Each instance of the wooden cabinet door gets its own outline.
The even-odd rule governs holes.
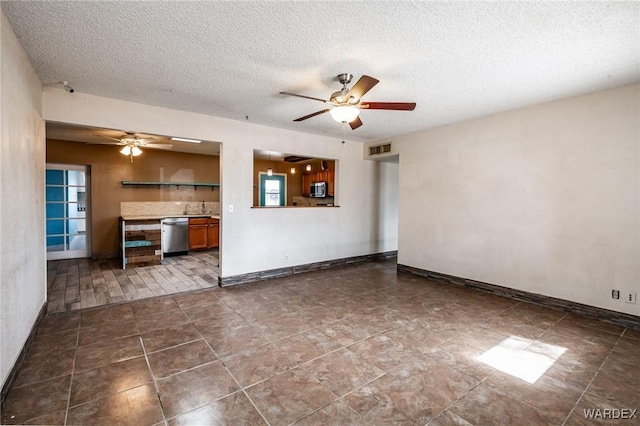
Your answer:
[[[327,182],[328,180],[328,170],[324,170],[316,172],[316,175],[314,181],[321,182]]]
[[[327,188],[327,195],[330,196],[334,196],[335,190],[335,171],[333,170],[328,170],[327,173],[327,183],[328,181]]]
[[[210,248],[215,248],[219,246],[219,219],[210,219],[208,224],[207,247]]]
[[[310,196],[310,188],[312,181],[312,176],[314,176],[310,173],[304,173],[302,176],[302,192],[303,196],[308,197]]]
[[[198,225],[189,225],[189,249],[191,250],[206,249],[208,244],[207,245],[208,235],[208,225],[196,224]]]

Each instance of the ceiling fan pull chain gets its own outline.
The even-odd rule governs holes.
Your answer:
[[[343,122],[342,130],[343,136],[342,144],[344,147],[345,143],[346,134],[345,132],[347,124],[346,122]]]

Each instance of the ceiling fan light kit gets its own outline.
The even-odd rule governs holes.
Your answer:
[[[331,107],[307,115],[293,120],[294,121],[302,121],[329,112],[333,119],[340,123],[348,123],[353,131],[363,124],[359,116],[361,109],[377,110],[414,111],[416,103],[400,102],[361,102],[362,97],[380,81],[364,74],[350,89],[346,86],[352,81],[353,75],[349,73],[342,73],[335,78],[343,85],[342,89],[333,93],[328,100],[287,92],[280,92],[280,94],[314,100],[322,102],[331,105]]]
[[[349,123],[356,119],[361,111],[357,107],[351,106],[346,105],[344,106],[337,106],[329,110],[329,112],[332,117],[336,122],[343,123]]]
[[[135,146],[128,145],[123,147],[120,151],[121,154],[125,155],[138,156],[142,154],[142,151],[136,146]]]
[[[114,137],[100,134],[101,137],[108,139],[113,142],[104,142],[107,144],[111,144],[123,146],[123,148],[119,151],[121,154],[129,156],[132,163],[133,163],[133,157],[138,156],[142,154],[142,148],[147,149],[147,148],[168,150],[174,146],[170,144],[157,143],[156,138],[148,135],[141,135],[130,132],[121,132],[124,134],[119,137]]]

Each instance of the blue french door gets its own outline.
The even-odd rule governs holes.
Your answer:
[[[260,193],[259,202],[259,206],[286,206],[286,175],[282,174],[274,174],[271,176],[265,173],[260,173],[260,184],[259,189]]]
[[[46,207],[46,247],[48,260],[88,257],[90,256],[87,224],[88,204],[88,178],[86,166],[47,164],[46,169],[45,193]]]

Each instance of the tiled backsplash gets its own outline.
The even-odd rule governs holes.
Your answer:
[[[189,215],[202,214],[202,202],[193,201],[193,202],[172,201],[170,202],[120,202],[120,216],[146,216],[179,215]],[[220,211],[220,202],[205,202],[205,214],[219,215]]]
[[[334,206],[334,197],[313,198],[300,196],[293,196],[293,206],[304,207],[329,206]]]

